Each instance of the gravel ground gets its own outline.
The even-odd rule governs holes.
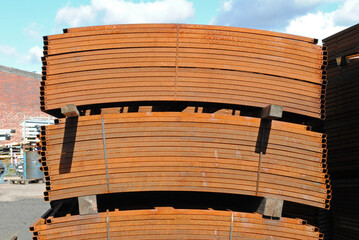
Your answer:
[[[6,184],[0,184],[0,240],[10,240],[15,235],[17,235],[19,240],[32,240],[32,235],[29,231],[29,227],[44,213],[50,208],[49,203],[43,201],[43,192],[45,189],[45,185],[34,183],[25,185],[4,183]]]

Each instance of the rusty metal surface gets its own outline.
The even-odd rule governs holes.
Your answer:
[[[69,210],[56,215],[57,210],[77,197],[98,195],[105,196],[160,192],[176,192],[188,194],[224,194],[258,199],[262,197],[273,198],[292,204],[330,209],[331,189],[326,162],[327,154],[325,134],[311,131],[309,126],[283,121],[303,122],[325,118],[325,106],[327,53],[325,47],[317,46],[315,39],[267,31],[241,28],[178,24],[127,24],[65,29],[63,34],[44,36],[43,74],[40,91],[41,110],[56,115],[63,106],[73,104],[79,109],[80,117],[60,118],[55,125],[43,127],[38,146],[46,182],[45,201],[52,201],[54,207],[31,227],[35,239],[303,239],[323,239],[317,228],[307,225],[304,220],[281,217],[278,221],[265,219],[259,214],[229,211],[159,208],[149,210],[109,211],[110,207],[101,205],[98,213],[81,216]],[[299,117],[297,121],[290,116],[282,121],[259,119],[258,110],[271,104],[282,106],[285,114]],[[194,208],[190,204],[180,208]]]
[[[54,200],[84,195],[123,192],[146,191],[197,191],[231,193],[272,197],[329,209],[330,187],[326,167],[326,135],[307,130],[307,126],[275,121],[267,129],[269,136],[265,136],[266,151],[263,155],[260,170],[258,169],[259,157],[258,148],[261,137],[260,125],[261,121],[257,118],[215,114],[166,112],[156,113],[130,113],[83,116],[73,121],[61,119],[57,125],[43,127],[40,146],[42,156],[41,161],[48,180],[45,200]],[[103,117],[104,123],[106,146],[103,145],[101,121]],[[258,193],[256,190],[258,170],[260,173]],[[109,186],[107,186],[106,170],[109,174]],[[108,164],[107,170],[105,160]]]
[[[330,61],[335,61],[337,57],[347,56],[354,55],[359,53],[359,41],[358,37],[359,33],[359,24],[357,24],[353,26],[343,30],[324,39],[323,38],[323,42],[330,50],[330,55],[328,56]]]
[[[327,118],[325,122],[325,129],[328,134],[328,148],[330,152],[328,159],[328,168],[332,177],[333,193],[332,208],[331,213],[333,225],[330,225],[333,233],[333,239],[357,239],[359,232],[359,212],[357,204],[359,197],[359,180],[358,176],[359,164],[359,146],[358,142],[359,132],[358,121],[359,123],[359,59],[352,57],[359,54],[359,23],[351,27],[329,37],[323,40],[329,51],[328,79],[327,100]]]
[[[317,228],[307,224],[304,220],[296,219],[282,218],[278,220],[263,219],[261,214],[228,211],[181,209],[175,209],[168,207],[160,207],[155,209],[141,210],[119,211],[117,210],[82,216],[77,215],[53,218],[45,223],[45,219],[40,219],[30,227],[34,235],[33,240],[52,239],[152,239],[260,239],[323,239],[323,234],[321,234]]]
[[[285,111],[317,118],[324,118],[324,92],[326,73],[326,51],[314,44],[314,40],[297,36],[257,30],[211,26],[166,24],[145,24],[143,25],[120,25],[67,29],[65,34],[48,36],[44,38],[43,78],[41,90],[41,102],[43,110],[49,112],[67,104],[75,104],[79,106],[112,103],[142,101],[183,101],[220,103],[264,107],[269,104],[283,105]]]

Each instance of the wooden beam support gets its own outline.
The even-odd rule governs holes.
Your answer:
[[[90,195],[88,196],[84,196],[78,197],[79,211],[80,215],[94,214],[99,212],[98,211],[96,195]]]
[[[261,118],[271,120],[282,118],[283,112],[283,106],[277,105],[275,105],[271,104],[264,108],[263,109],[261,114]]]
[[[342,66],[350,63],[351,58],[354,57],[354,58],[359,56],[357,55],[359,54],[354,54],[350,56],[340,56],[336,57],[336,60],[337,66]]]
[[[259,206],[257,210],[257,212],[263,215],[264,216],[274,218],[279,218],[282,216],[282,212],[283,206],[284,201],[280,199],[268,198],[263,198],[263,199]]]
[[[72,104],[68,104],[63,107],[61,107],[61,113],[67,117],[79,117],[80,115],[79,111],[76,106],[77,105]]]

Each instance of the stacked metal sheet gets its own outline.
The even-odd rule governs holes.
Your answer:
[[[48,36],[44,38],[43,77],[41,92],[41,108],[47,112],[56,114],[63,105],[74,104],[79,107],[137,101],[151,102],[156,101],[181,101],[219,103],[264,107],[270,104],[282,105],[289,112],[317,118],[325,118],[323,89],[325,85],[326,51],[314,44],[314,39],[272,32],[238,28],[210,26],[163,24],[147,24],[145,25],[120,25],[67,29],[64,34]]]
[[[115,194],[125,197],[127,193],[143,193],[141,201],[146,204],[146,196],[167,192],[184,192],[189,199],[193,193],[224,194],[229,198],[239,195],[293,202],[327,210],[330,205],[331,189],[326,167],[326,134],[311,131],[310,125],[297,123],[322,120],[325,116],[326,62],[326,50],[316,44],[316,39],[266,31],[229,27],[171,24],[115,25],[66,29],[63,34],[44,37],[43,77],[40,97],[42,110],[62,118],[60,109],[69,104],[75,105],[79,116],[60,119],[52,126],[43,127],[39,144],[42,168],[46,179],[45,201],[51,201],[53,208],[51,212],[67,204],[73,199],[105,195],[109,202]],[[46,214],[31,227],[35,239],[114,239],[121,238],[144,239],[320,239],[324,236],[314,227],[305,225],[303,221],[274,216],[279,219],[263,219],[262,215],[244,212],[246,208],[238,206],[241,211],[196,210],[190,203],[183,207],[188,209],[125,210],[127,206],[120,206],[120,212],[99,202],[99,212],[83,215],[80,210],[74,213],[64,207],[61,214]],[[261,118],[260,111],[268,105],[281,105],[286,117],[280,121]]]
[[[259,214],[235,212],[231,211],[199,210],[187,209],[158,208],[149,210],[110,211],[96,214],[80,216],[66,216],[57,218],[53,218],[45,223],[44,219],[40,219],[30,228],[33,232],[36,240],[49,239],[153,239],[256,239],[314,239],[322,239],[323,235],[319,232],[317,228],[307,224],[303,220],[295,219],[282,218],[276,221],[265,219]]]
[[[359,180],[358,176],[359,164],[359,145],[358,141],[359,133],[359,94],[358,96],[359,84],[359,24],[331,36],[323,40],[329,51],[328,81],[329,81],[327,93],[327,118],[325,122],[325,127],[328,134],[328,148],[330,152],[328,159],[328,163],[331,176],[333,180],[333,207],[334,239],[356,239],[359,233],[359,210],[357,206],[359,187]]]
[[[79,117],[75,124],[66,119],[60,120],[58,125],[43,127],[41,144],[42,162],[45,173],[48,178],[45,200],[52,200],[96,194],[142,191],[196,191],[229,193],[278,198],[324,208],[329,208],[330,188],[325,162],[325,135],[310,131],[303,125],[274,121],[269,129],[270,137],[266,143],[267,149],[259,167],[259,155],[256,150],[260,129],[260,119],[247,117],[192,113],[134,113],[110,114]]]

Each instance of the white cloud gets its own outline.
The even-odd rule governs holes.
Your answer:
[[[15,57],[19,56],[19,54],[16,49],[10,46],[4,45],[0,45],[0,55],[4,55],[10,57]]]
[[[218,15],[211,20],[210,24],[214,24],[261,29],[284,32],[305,36],[322,39],[359,22],[359,0],[268,0],[227,0],[218,11]]]
[[[37,64],[41,63],[41,58],[43,55],[43,50],[39,46],[35,46],[30,49],[29,50],[27,54],[24,58],[25,62],[26,62],[30,64]]]
[[[336,26],[334,22],[334,18],[335,14],[334,12],[326,13],[318,12],[314,14],[310,13],[304,16],[299,17],[291,21],[289,25],[286,27],[285,31],[288,33],[311,37],[316,38],[321,40],[322,39],[342,30],[346,27],[344,26]]]
[[[346,0],[342,6],[334,13],[334,21],[338,24],[347,25],[351,25],[354,23],[359,22],[359,0]]]
[[[73,27],[96,24],[108,24],[131,23],[152,23],[175,22],[185,22],[195,14],[193,3],[186,0],[158,0],[151,2],[142,2],[136,3],[124,0],[92,0],[90,5],[80,6],[79,8],[67,6],[59,10],[54,21],[59,25],[64,24],[68,26]]]
[[[225,25],[241,27],[254,28],[281,31],[288,25],[291,19],[304,15],[309,11],[319,6],[325,0],[251,0],[232,0],[226,1],[218,11],[218,15],[211,20],[211,24]]]
[[[88,23],[92,23],[94,20],[96,16],[96,12],[94,10],[92,6],[81,6],[77,8],[68,6],[66,6],[58,11],[55,20],[56,23],[65,23],[69,25],[71,27],[79,26]]]
[[[39,46],[35,46],[29,49],[27,53],[24,53],[20,52],[15,48],[10,46],[4,45],[0,45],[0,62],[2,62],[6,63],[5,65],[25,70],[30,71],[34,71],[34,69],[38,70],[41,69],[41,64],[42,50]]]
[[[223,4],[223,7],[222,7],[224,11],[228,11],[227,12],[231,10],[233,6],[233,1],[231,0],[227,1],[226,0]]]
[[[31,22],[33,23],[28,24],[28,26],[22,30],[27,34],[27,35],[34,39],[38,40],[42,38],[42,32],[44,28],[44,26],[35,22]]]
[[[339,7],[336,11],[326,12],[319,11],[315,13],[309,13],[303,16],[298,17],[291,20],[289,24],[285,30],[288,33],[306,36],[317,38],[321,40],[346,28],[354,24],[359,21],[359,15],[357,14],[359,11],[359,0],[346,0]]]
[[[298,6],[307,6],[312,7],[316,5],[320,4],[324,2],[334,2],[339,0],[294,0],[294,4],[296,4]]]

